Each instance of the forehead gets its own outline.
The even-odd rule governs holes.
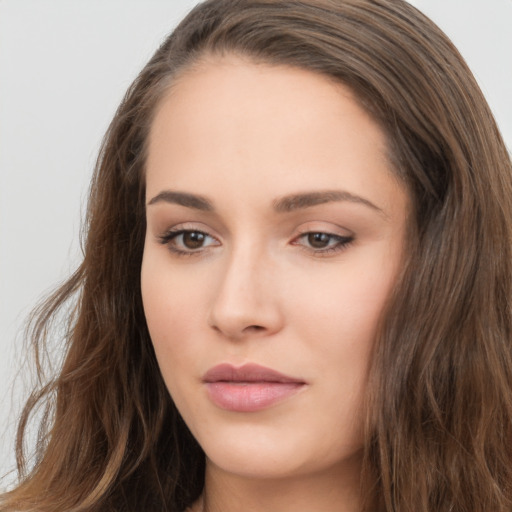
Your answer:
[[[159,105],[150,131],[147,167],[148,194],[157,194],[162,187],[197,190],[207,195],[214,185],[221,183],[228,189],[245,186],[258,190],[264,181],[276,196],[290,193],[290,187],[328,189],[340,184],[359,191],[370,188],[377,188],[394,179],[388,159],[385,133],[359,105],[350,89],[323,76],[303,69],[257,63],[233,56],[207,59],[183,73],[174,83]]]

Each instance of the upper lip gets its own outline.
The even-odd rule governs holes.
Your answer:
[[[263,382],[286,383],[304,383],[303,380],[288,376],[269,368],[252,363],[245,364],[238,367],[227,363],[223,363],[213,367],[206,372],[202,380],[207,383],[222,382]]]

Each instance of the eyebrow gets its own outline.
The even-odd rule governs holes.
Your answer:
[[[286,213],[331,202],[341,202],[346,201],[361,204],[381,213],[384,214],[383,210],[370,201],[364,198],[342,190],[328,190],[324,191],[319,191],[302,193],[285,196],[274,201],[273,206],[276,212]]]
[[[372,209],[386,216],[383,210],[367,199],[342,190],[325,190],[287,195],[277,199],[273,203],[273,209],[279,213],[287,213],[331,202],[341,202],[345,201],[363,205]],[[188,193],[168,190],[164,190],[151,199],[147,205],[152,205],[162,202],[179,205],[193,209],[210,212],[215,210],[213,203],[204,196]]]
[[[148,205],[153,205],[157,203],[162,202],[180,205],[186,207],[203,211],[214,211],[213,204],[206,198],[202,196],[189,193],[166,190],[159,193],[148,202]]]

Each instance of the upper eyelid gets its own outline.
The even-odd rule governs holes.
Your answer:
[[[188,233],[193,232],[200,233],[204,235],[217,241],[219,241],[218,237],[214,235],[203,229],[192,228],[184,227],[174,227],[164,231],[158,238],[174,238],[188,232]]]
[[[307,222],[300,226],[297,230],[299,234],[316,233],[323,233],[328,234],[333,236],[348,237],[353,237],[356,235],[353,231],[343,227],[330,222],[328,227],[324,226],[318,226],[317,220],[312,222]]]
[[[354,234],[345,234],[335,233],[331,231],[321,230],[308,230],[306,231],[301,232],[294,238],[300,238],[306,235],[313,234],[324,234],[331,237],[336,238],[354,238]]]
[[[189,231],[193,231],[200,232],[218,239],[217,235],[211,233],[216,231],[212,229],[208,226],[203,223],[199,222],[186,222],[177,223],[163,229],[157,229],[156,232],[162,234],[184,231],[185,232]]]
[[[355,234],[352,230],[330,222],[316,220],[305,222],[295,228],[289,236],[291,241],[305,234],[312,233],[323,233],[335,237],[350,238],[354,238]],[[229,233],[222,234],[216,229],[212,228],[203,222],[191,221],[185,221],[174,224],[170,227],[158,231],[154,234],[160,239],[170,234],[181,232],[200,232],[218,241],[222,240],[229,237]],[[323,226],[318,224],[324,224]]]

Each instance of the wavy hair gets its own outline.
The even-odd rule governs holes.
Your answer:
[[[177,77],[204,56],[235,53],[259,62],[305,68],[347,85],[387,135],[389,155],[397,175],[406,185],[413,204],[403,271],[393,291],[375,347],[368,390],[364,482],[363,492],[377,500],[379,512],[509,512],[512,508],[512,164],[486,102],[465,62],[446,36],[432,22],[403,0],[209,0],[197,6],[163,43],[128,90],[104,138],[92,183],[85,227],[84,260],[74,275],[35,312],[31,338],[42,379],[23,410],[17,438],[19,484],[0,498],[0,511],[182,511],[200,495],[204,482],[204,454],[184,424],[162,381],[144,318],[139,281],[145,231],[144,172],[149,127],[159,102]],[[54,377],[44,380],[41,359],[53,319],[71,303],[63,363]],[[41,403],[44,411],[34,458],[28,460],[23,448],[30,419]]]

